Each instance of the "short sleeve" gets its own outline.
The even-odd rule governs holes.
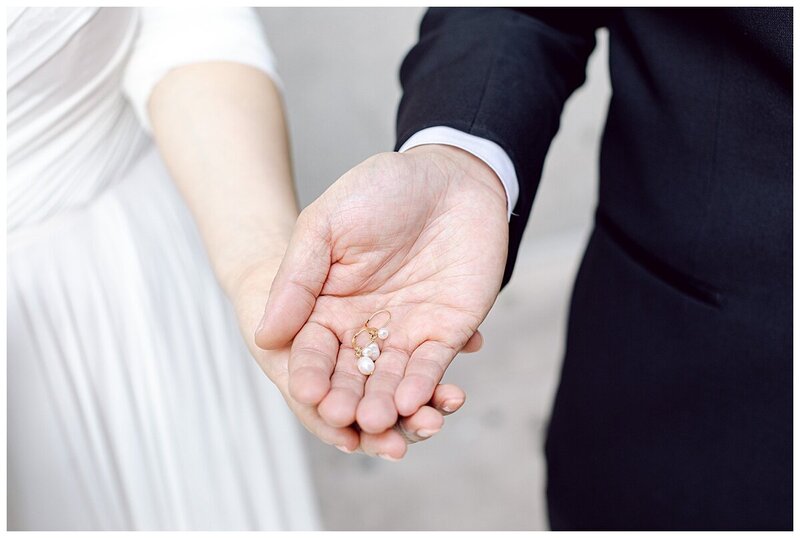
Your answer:
[[[253,8],[228,7],[162,8],[154,7],[139,8],[138,33],[123,78],[123,91],[130,101],[141,123],[150,132],[150,124],[147,109],[148,100],[156,84],[172,69],[190,64],[214,61],[228,61],[248,65],[264,71],[279,86],[274,57],[266,39],[258,15]]]

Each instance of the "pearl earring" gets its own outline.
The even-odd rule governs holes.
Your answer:
[[[374,363],[380,355],[381,351],[376,341],[377,339],[384,340],[389,337],[389,329],[384,326],[377,328],[372,327],[368,324],[379,314],[384,313],[388,315],[387,324],[391,321],[391,314],[386,310],[379,310],[371,315],[364,324],[352,337],[351,342],[357,361],[357,368],[363,374],[369,376],[374,372],[375,367]],[[363,347],[359,346],[357,342],[357,337],[363,333],[367,333],[370,339],[368,344]]]

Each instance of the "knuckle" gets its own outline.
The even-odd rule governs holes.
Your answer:
[[[337,370],[334,374],[334,378],[337,383],[337,386],[341,386],[343,388],[347,387],[349,388],[358,386],[359,387],[363,387],[364,383],[364,375],[346,370]]]
[[[419,356],[413,362],[413,369],[411,373],[421,376],[441,378],[445,371],[444,366],[438,361],[429,357]]]
[[[311,345],[302,345],[295,348],[292,353],[293,363],[297,367],[302,367],[311,364],[323,362],[326,364],[332,363],[332,359],[329,354]]]
[[[376,371],[371,377],[371,384],[381,386],[395,386],[402,380],[403,376],[401,371],[386,369]]]

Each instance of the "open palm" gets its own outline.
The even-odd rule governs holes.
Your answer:
[[[276,350],[267,351],[256,347],[252,339],[253,330],[262,315],[269,288],[269,283],[274,279],[276,265],[268,261],[256,265],[241,278],[232,295],[233,302],[242,331],[246,336],[249,350],[261,368],[281,393],[289,407],[303,426],[320,440],[347,452],[358,451],[392,460],[401,458],[407,450],[407,445],[424,440],[440,430],[444,421],[443,416],[457,411],[465,401],[465,395],[459,386],[449,384],[439,384],[429,402],[412,415],[399,419],[392,429],[376,434],[361,431],[354,425],[339,427],[331,426],[320,417],[317,406],[298,402],[289,393],[289,346]]]
[[[500,286],[507,252],[506,198],[501,185],[491,169],[462,150],[440,146],[423,146],[402,154],[387,153],[372,157],[347,173],[300,215],[292,241],[274,282],[262,324],[255,335],[258,346],[274,350],[294,338],[289,364],[289,387],[292,397],[305,404],[318,406],[319,415],[331,426],[342,427],[356,422],[362,431],[377,434],[393,426],[399,415],[410,416],[430,400],[448,365],[459,351],[480,347],[480,337],[476,332],[495,299]],[[373,312],[383,309],[391,312],[390,333],[375,364],[374,373],[368,377],[360,373],[350,339]]]

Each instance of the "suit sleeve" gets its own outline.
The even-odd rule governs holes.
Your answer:
[[[584,82],[586,62],[595,45],[594,31],[603,24],[604,11],[589,9],[435,8],[430,8],[422,20],[419,40],[405,58],[400,73],[403,94],[398,112],[396,150],[418,131],[433,126],[449,127],[495,142],[507,153],[514,165],[519,185],[519,196],[509,223],[509,252],[503,283],[507,283],[511,275],[524,229],[528,219],[548,148],[557,130],[563,105],[572,92]]]

